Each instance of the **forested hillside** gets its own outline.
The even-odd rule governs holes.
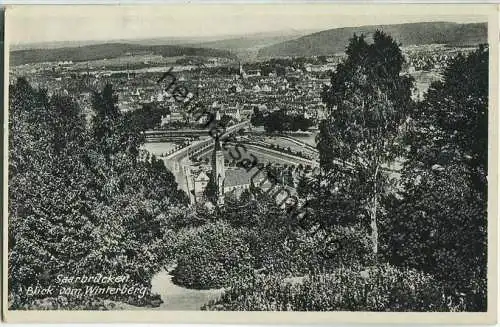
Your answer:
[[[487,23],[461,24],[442,22],[429,22],[427,23],[417,23],[390,25],[376,25],[356,27],[349,27],[332,29],[304,36],[297,39],[269,46],[259,50],[259,57],[302,56],[309,56],[330,55],[344,51],[345,45],[354,34],[363,34],[370,38],[376,30],[383,30],[404,46],[432,44],[443,44],[454,46],[475,45],[487,42]]]
[[[130,54],[138,54],[149,53],[166,57],[184,56],[182,55],[191,56],[220,57],[232,58],[233,56],[229,51],[212,49],[169,45],[157,45],[147,46],[135,44],[119,43],[105,43],[107,44],[88,45],[77,47],[68,47],[49,49],[40,49],[18,50],[11,52],[10,61],[10,65],[19,65],[29,63],[59,61],[66,61],[70,60],[75,62],[114,58]]]

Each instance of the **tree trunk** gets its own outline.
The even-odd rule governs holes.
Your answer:
[[[376,193],[373,197],[373,203],[370,216],[371,216],[371,233],[372,249],[374,254],[377,254],[378,250],[378,237],[377,216],[377,196]]]
[[[377,203],[378,205],[377,196],[377,177],[379,168],[378,164],[377,166],[374,175],[373,187],[374,191],[370,213],[371,223],[370,222],[371,229],[371,233],[372,249],[374,254],[377,254],[378,250],[378,237],[377,214]]]

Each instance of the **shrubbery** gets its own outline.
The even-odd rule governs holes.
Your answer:
[[[355,228],[338,226],[331,231],[326,231],[322,229],[312,229],[307,231],[299,229],[282,238],[272,238],[273,231],[269,231],[269,236],[266,241],[264,233],[256,233],[256,239],[255,244],[257,263],[264,273],[269,274],[277,273],[289,276],[297,276],[313,272],[328,272],[343,267],[360,268],[373,262],[373,256],[365,234]]]
[[[299,273],[306,273],[314,271],[331,271],[342,267],[361,268],[373,262],[373,254],[365,232],[354,227],[335,226],[329,230],[320,229],[316,229],[312,232],[297,232],[291,246],[293,246],[289,260],[292,261]]]
[[[137,130],[131,130],[128,118],[122,115],[116,104],[116,96],[108,84],[101,93],[94,94],[93,103],[95,114],[88,125],[78,106],[71,97],[48,96],[46,91],[33,89],[23,78],[10,88],[9,133],[9,227],[8,234],[9,266],[8,274],[10,308],[22,308],[41,305],[38,296],[26,296],[26,289],[31,286],[47,287],[56,284],[56,276],[62,275],[67,277],[98,274],[118,276],[128,275],[127,284],[150,288],[151,278],[169,260],[168,243],[163,242],[171,220],[168,209],[174,206],[183,207],[188,199],[184,193],[178,190],[174,177],[159,160],[153,158],[149,161],[139,160],[139,146],[144,140]],[[94,308],[93,304],[77,298],[70,298],[66,301],[47,300],[55,309],[65,305],[80,308]],[[137,305],[146,305],[151,298],[147,296],[140,300],[126,296],[100,295],[95,298],[122,301]],[[67,283],[67,288],[80,286]]]
[[[212,223],[185,231],[185,234],[179,237],[177,248],[177,265],[173,272],[173,281],[178,284],[192,288],[201,289],[218,288],[227,286],[230,280],[240,276],[244,276],[252,272],[254,263],[254,259],[250,253],[248,242],[245,239],[245,229],[236,229],[223,222]]]
[[[121,310],[129,309],[133,306],[146,307],[158,307],[163,301],[158,294],[148,294],[144,297],[139,299],[137,296],[121,297],[117,303],[116,299],[108,300],[101,297],[86,295],[81,297],[65,296],[35,298],[31,297],[28,299],[23,297],[18,294],[16,294],[9,297],[9,308],[12,310]]]
[[[272,197],[254,188],[253,200],[249,198],[248,192],[239,200],[228,199],[223,211],[217,213],[216,219],[222,219],[235,228],[245,231],[245,237],[255,263],[254,268],[266,274],[276,273],[291,276],[303,275],[315,271],[329,271],[342,267],[358,268],[373,263],[373,257],[367,236],[367,232],[359,226],[332,226],[327,229],[321,227],[308,219],[304,220],[292,215],[287,214],[285,210],[278,208]]]
[[[209,303],[201,309],[208,310],[260,311],[264,310],[277,311],[425,311],[452,311],[465,310],[458,299],[453,299],[445,295],[432,276],[415,270],[400,270],[391,266],[386,265],[378,267],[372,267],[360,272],[350,269],[338,269],[329,274],[307,276],[302,279],[286,279],[274,276],[254,276],[241,279],[233,284],[231,289],[227,290],[219,301]]]

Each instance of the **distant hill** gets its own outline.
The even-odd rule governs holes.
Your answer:
[[[11,51],[10,59],[11,65],[51,61],[72,61],[76,62],[114,58],[127,55],[150,53],[166,57],[183,56],[181,55],[191,56],[216,57],[235,58],[231,51],[205,48],[200,48],[170,45],[146,45],[123,43],[105,43],[107,44],[85,45],[77,47],[69,47],[46,49],[33,49],[17,50]]]
[[[198,43],[199,42],[194,43],[184,44],[186,46],[193,46],[205,48],[209,48],[232,51],[241,61],[252,61],[257,58],[259,49],[275,44],[295,39],[298,37],[308,34],[307,32],[300,33],[296,32],[297,33],[282,35],[253,35],[230,38],[226,39],[216,40]]]
[[[206,42],[192,42],[184,44],[185,45],[207,48],[231,50],[234,49],[242,49],[259,48],[295,39],[308,34],[312,31],[281,31],[283,32],[265,33],[257,33],[248,35],[244,35],[221,39],[205,41]]]
[[[487,23],[481,23],[461,24],[446,22],[427,22],[423,23],[415,23],[388,25],[379,25],[355,27],[350,27],[331,29],[311,34],[295,39],[265,47],[260,49],[258,53],[259,57],[307,56],[324,55],[329,55],[342,52],[344,51],[349,39],[355,34],[365,34],[368,38],[378,29],[383,31],[389,34],[400,43],[404,46],[414,45],[437,44],[444,44],[456,46],[469,45],[474,45],[487,42]]]
[[[181,45],[226,50],[228,50],[235,54],[238,58],[244,61],[253,60],[257,57],[259,49],[276,44],[292,40],[305,35],[310,34],[312,30],[307,31],[305,30],[292,30],[290,31],[282,31],[276,32],[258,33],[247,35],[235,36],[223,39],[209,40],[202,42],[196,41],[183,44]]]
[[[155,46],[173,46],[191,48],[198,48],[224,50],[229,51],[241,59],[253,58],[257,56],[257,52],[260,48],[287,41],[318,31],[319,30],[282,30],[284,31],[264,32],[242,35],[208,36],[194,37],[160,37],[145,39],[122,39],[110,41],[95,40],[73,41],[62,41],[16,44],[11,44],[10,47],[11,52],[21,50],[68,48],[86,47],[91,45],[118,44],[126,44],[136,46],[144,46],[148,47]],[[24,55],[21,51],[20,54]]]

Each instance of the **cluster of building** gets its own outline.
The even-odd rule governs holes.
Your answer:
[[[173,71],[176,75],[178,84],[184,85],[189,92],[189,97],[196,97],[198,106],[220,110],[221,114],[234,117],[236,121],[246,118],[257,108],[263,111],[285,109],[291,113],[306,113],[311,117],[318,117],[324,109],[320,93],[323,84],[329,83],[328,78],[319,78],[317,72],[328,69],[309,66],[304,70],[288,68],[285,76],[277,76],[276,72],[264,76],[259,69],[247,70],[240,64],[238,74],[212,74],[207,66],[199,68],[194,66],[175,66]],[[111,83],[118,94],[119,107],[124,111],[135,110],[146,104],[168,108],[169,116],[165,117],[164,124],[177,121],[185,121],[195,124],[200,122],[192,121],[190,116],[185,114],[186,109],[184,105],[175,99],[172,93],[165,90],[165,85],[157,82],[161,74],[169,67],[155,67],[158,69],[142,70],[109,71],[91,66],[87,69],[68,61],[68,62],[28,64],[11,68],[11,81],[18,76],[25,76],[34,87],[46,87],[51,94],[58,93],[74,96],[84,108],[89,105],[88,98],[92,91],[101,88],[107,83]]]
[[[245,71],[244,67],[240,64],[239,73],[230,76],[224,75],[202,75],[196,86],[196,93],[199,100],[199,105],[208,108],[219,110],[223,114],[231,116],[238,120],[244,117],[249,117],[255,108],[263,112],[278,110],[285,110],[292,114],[303,114],[320,119],[325,110],[321,98],[322,85],[330,83],[328,79],[319,79],[315,73],[301,70],[291,70],[284,76],[278,76],[273,72],[266,76],[262,75],[260,70]]]
[[[403,52],[406,58],[408,67],[407,70],[411,73],[418,71],[440,71],[445,68],[448,62],[460,54],[468,54],[476,49],[473,47],[449,47],[445,45],[435,44],[433,45],[427,45],[411,46],[403,48]]]
[[[195,98],[197,106],[214,110],[219,110],[221,114],[230,116],[237,122],[248,118],[256,108],[262,112],[280,110],[285,110],[291,114],[301,114],[317,121],[324,118],[326,110],[321,98],[322,87],[330,83],[327,72],[334,70],[339,58],[334,56],[320,63],[305,63],[299,68],[288,66],[279,75],[274,71],[264,74],[257,63],[243,64],[236,62],[220,61],[216,58],[205,58],[206,64],[198,67],[190,62],[176,64],[172,70],[177,79],[176,83],[184,86],[189,91],[188,98]],[[112,59],[96,62],[78,63],[67,61],[28,64],[11,67],[11,82],[19,76],[26,77],[33,86],[46,88],[50,94],[59,93],[66,95],[73,95],[84,109],[90,112],[90,97],[93,90],[97,90],[107,83],[111,83],[118,94],[119,107],[124,111],[135,110],[147,103],[166,110],[162,122],[164,126],[181,122],[187,127],[195,127],[203,122],[203,117],[197,118],[189,114],[184,103],[177,101],[170,90],[165,90],[165,85],[158,82],[159,77],[170,67],[160,66],[129,70],[128,65],[120,70],[111,70],[104,65]],[[439,45],[404,47],[403,51],[407,61],[407,69],[410,73],[421,71],[440,71],[448,61],[460,53],[467,53],[474,48],[456,48]],[[231,66],[234,73],[229,74],[209,68]]]
[[[318,172],[313,167],[300,164],[294,165],[284,165],[276,163],[260,165],[264,163],[254,162],[254,166],[250,168],[227,166],[225,158],[224,151],[219,139],[214,139],[214,148],[208,165],[192,166],[187,169],[188,187],[192,203],[206,203],[210,197],[215,198],[216,205],[224,205],[225,197],[230,196],[236,198],[240,197],[243,191],[248,190],[253,186],[262,190],[275,197],[278,203],[286,205],[290,197],[296,195],[296,188],[301,178],[306,177],[310,177]],[[213,186],[211,195],[206,192],[210,182]]]

